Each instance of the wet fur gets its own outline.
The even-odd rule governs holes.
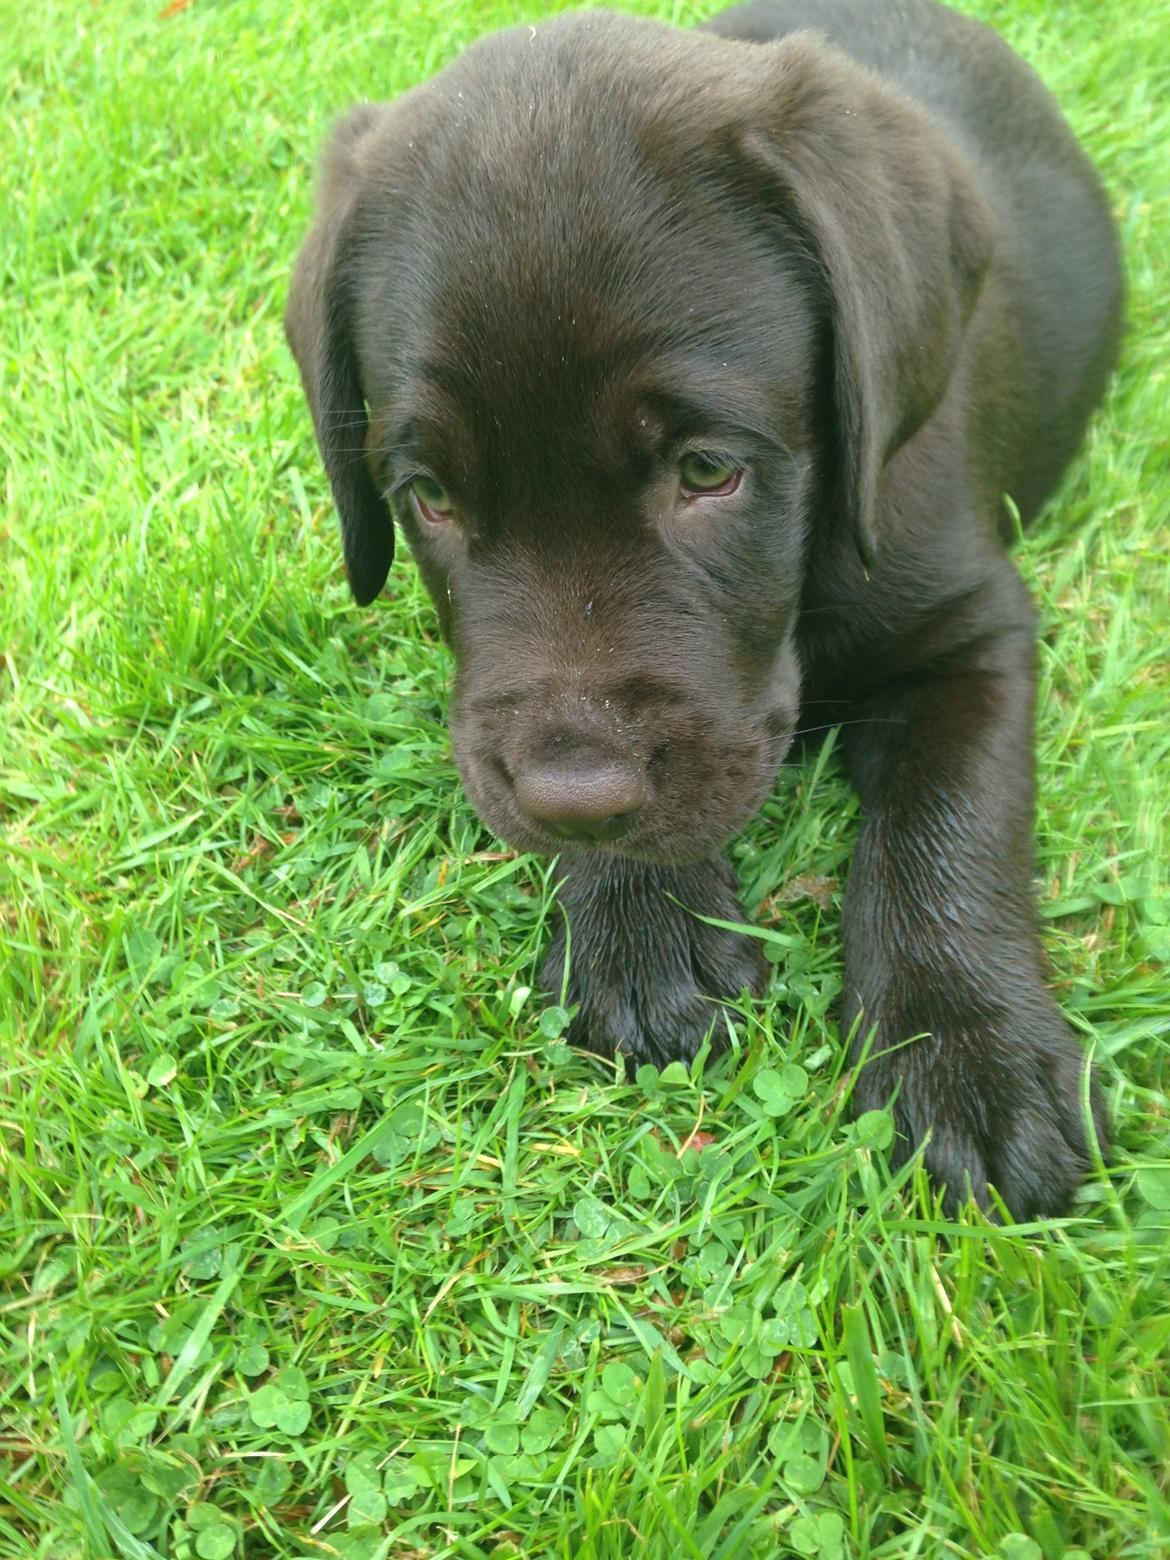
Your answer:
[[[1018,1217],[1060,1211],[1091,1160],[1081,1105],[1084,1059],[1046,989],[1032,903],[1034,610],[1001,545],[1012,527],[1005,492],[1030,520],[1073,455],[1116,356],[1121,302],[1116,238],[1098,179],[1041,83],[990,30],[925,0],[760,0],[691,31],[595,11],[488,37],[397,103],[359,107],[337,128],[324,162],[317,219],[297,262],[287,320],[341,521],[347,570],[358,601],[373,599],[390,569],[396,520],[414,552],[458,661],[451,722],[456,759],[474,804],[491,827],[523,849],[563,849],[515,800],[515,773],[567,751],[615,756],[645,777],[648,799],[618,843],[565,854],[573,1041],[640,1061],[692,1056],[719,1010],[711,999],[764,990],[764,966],[754,941],[696,920],[741,918],[722,846],[759,808],[803,718],[836,719],[865,814],[846,894],[844,1025],[877,1038],[853,1094],[859,1109],[894,1101],[901,1154],[927,1138],[926,1162],[951,1203],[994,1185]],[[732,447],[747,475],[733,501],[677,502],[676,452],[691,434]],[[412,470],[437,470],[457,501],[459,525],[426,527],[406,493]],[[550,952],[544,984],[562,989],[564,930]]]

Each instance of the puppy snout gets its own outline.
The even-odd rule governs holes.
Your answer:
[[[512,776],[516,802],[526,815],[567,840],[602,841],[616,839],[626,832],[647,799],[647,779],[644,767],[586,749],[522,766]]]

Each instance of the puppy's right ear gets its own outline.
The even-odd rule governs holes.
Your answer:
[[[340,522],[346,571],[353,594],[361,606],[371,602],[385,583],[395,550],[392,513],[373,483],[364,453],[369,418],[360,380],[352,335],[355,222],[361,186],[359,163],[361,145],[378,121],[379,109],[366,104],[350,113],[335,129],[323,159],[316,220],[297,257],[285,318],[285,331],[301,375]]]

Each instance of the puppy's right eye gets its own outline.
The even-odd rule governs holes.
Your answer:
[[[410,488],[421,515],[426,520],[433,524],[440,524],[452,517],[454,510],[454,503],[446,489],[435,479],[420,475],[411,481]]]

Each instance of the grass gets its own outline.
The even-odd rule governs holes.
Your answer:
[[[545,7],[408,1],[361,11],[328,0],[96,6],[2,0],[3,513],[0,659],[0,1555],[45,1557],[426,1556],[721,1557],[1163,1557],[1170,1547],[1170,1018],[1165,818],[1170,802],[1167,359],[1170,342],[1170,21],[1120,0],[977,2],[1055,87],[1107,176],[1125,238],[1132,292],[1126,362],[1065,489],[1018,555],[1042,609],[1039,860],[1045,934],[1061,1004],[1095,1051],[1118,1122],[1118,1152],[1067,1219],[1037,1228],[942,1219],[917,1173],[887,1171],[882,1115],[851,1125],[837,1029],[839,902],[856,810],[829,748],[781,782],[735,851],[748,901],[770,933],[776,979],[725,1059],[629,1078],[560,1044],[564,1014],[542,1013],[530,990],[551,915],[555,867],[501,850],[461,797],[443,729],[449,662],[414,574],[401,563],[376,607],[356,611],[342,582],[334,518],[279,322],[290,261],[307,219],[313,161],[330,116],[361,95],[393,96],[487,29]]]

